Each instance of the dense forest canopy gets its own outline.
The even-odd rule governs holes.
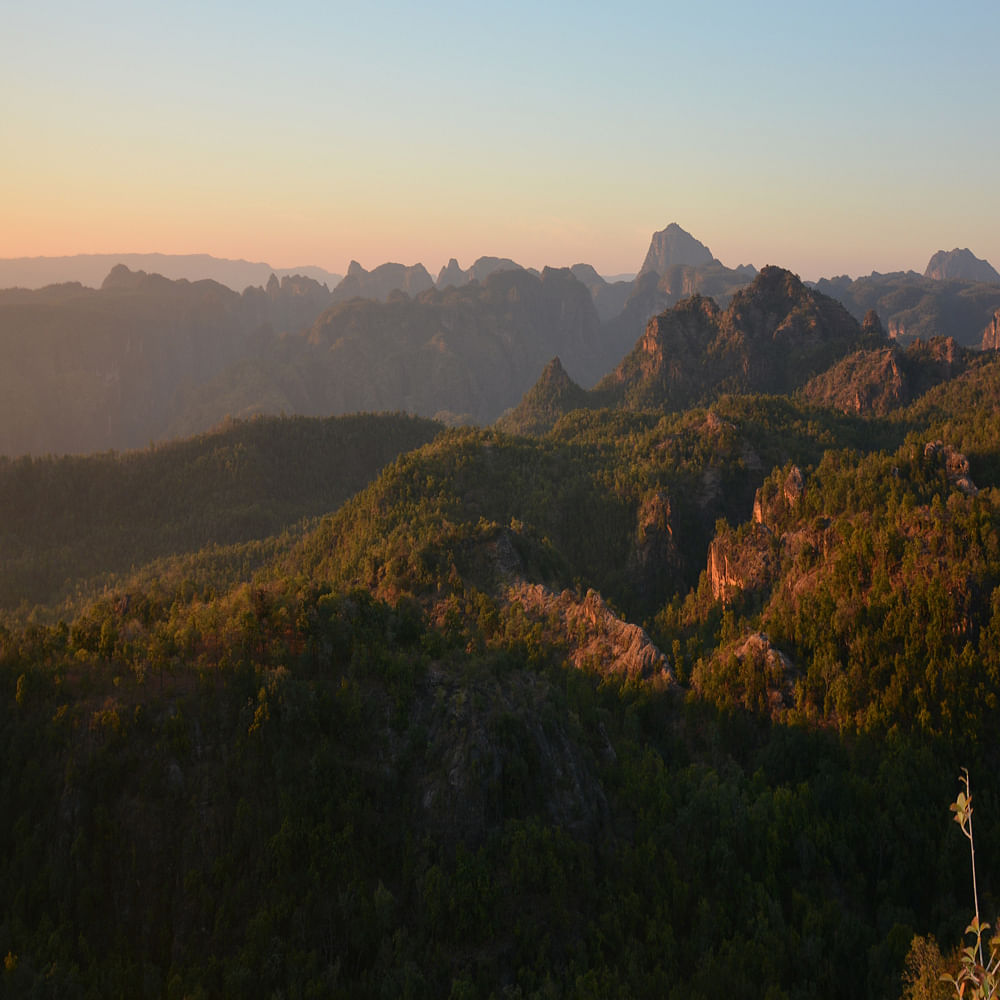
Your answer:
[[[991,779],[1000,764],[1000,361],[937,346],[895,359],[913,391],[882,410],[842,405],[844,394],[808,380],[858,352],[887,350],[882,334],[782,275],[765,272],[724,310],[697,299],[658,319],[607,399],[577,392],[557,365],[521,410],[530,427],[451,428],[403,416],[240,421],[207,436],[138,452],[0,462],[3,625],[0,629],[0,868],[2,987],[7,996],[114,997],[387,996],[440,997],[895,997],[953,958],[972,910],[968,849],[948,813],[962,766],[973,776],[980,905],[987,920],[1000,908],[1000,799]],[[733,377],[701,383],[695,406],[676,395],[669,344],[699,328]],[[773,343],[810,363],[800,379],[767,360]]]

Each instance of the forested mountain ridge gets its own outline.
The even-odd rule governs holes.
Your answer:
[[[912,936],[933,933],[950,949],[968,920],[967,859],[947,813],[959,762],[984,775],[996,766],[1000,546],[1000,364],[974,366],[884,419],[850,417],[778,396],[722,396],[708,408],[674,413],[576,410],[540,439],[455,429],[396,459],[357,497],[272,555],[251,580],[211,593],[178,577],[150,591],[141,576],[116,581],[108,594],[66,623],[0,631],[0,735],[7,820],[0,827],[4,989],[23,996],[43,981],[66,996],[253,995],[264,989],[342,995],[610,995],[714,996],[722,979],[730,996],[866,996],[895,996]],[[977,802],[977,844],[987,857],[1000,841],[1000,824],[988,791]],[[995,882],[983,876],[983,908],[994,905]]]
[[[275,276],[238,294],[213,281],[175,281],[118,265],[97,290],[70,285],[0,291],[0,368],[6,375],[0,409],[0,454],[77,452],[129,448],[203,432],[228,416],[289,413],[322,416],[363,411],[404,411],[452,423],[491,423],[520,400],[555,355],[574,381],[587,389],[616,369],[635,347],[649,321],[696,294],[713,300],[723,311],[758,275],[753,266],[727,267],[675,223],[654,235],[636,280],[608,283],[588,264],[534,271],[503,257],[481,257],[465,271],[452,259],[435,281],[422,265],[383,264],[369,272],[354,260],[335,289],[301,275]],[[816,287],[841,300],[859,321],[873,309],[889,335],[901,344],[943,336],[965,346],[992,346],[1000,286],[909,274],[823,280]],[[780,382],[730,370],[732,388],[784,391]],[[730,369],[739,365],[736,344],[721,353]],[[682,392],[673,405],[684,406],[708,396]]]
[[[869,310],[875,309],[890,336],[904,345],[916,339],[930,340],[936,337],[952,337],[961,345],[974,348],[982,346],[983,334],[993,313],[1000,305],[1000,284],[923,276],[911,271],[887,274],[874,274],[852,280],[846,276],[815,282],[816,289],[837,299],[860,321]]]
[[[877,322],[860,325],[838,302],[805,286],[792,272],[767,266],[747,285],[735,293],[724,311],[713,299],[695,294],[649,320],[642,336],[625,358],[587,394],[571,393],[561,386],[557,398],[544,380],[501,420],[507,430],[534,430],[551,425],[563,406],[682,409],[707,402],[726,392],[791,393],[857,349],[885,344],[885,334]]]
[[[123,575],[157,558],[194,553],[207,546],[226,547],[267,538],[338,507],[399,454],[427,442],[442,429],[440,424],[403,415],[357,415],[329,419],[271,418],[232,423],[204,435],[139,451],[83,456],[0,458],[0,507],[5,515],[0,529],[0,610],[29,612],[34,604],[54,607],[77,597],[78,590],[110,574]]]

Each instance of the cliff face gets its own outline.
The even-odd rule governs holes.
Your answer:
[[[771,583],[774,571],[774,563],[771,532],[758,523],[746,527],[741,533],[728,532],[715,536],[709,548],[707,571],[714,598],[727,603],[742,593],[766,589]]]
[[[756,492],[751,521],[737,529],[726,529],[714,538],[709,548],[707,572],[714,598],[728,603],[744,593],[767,590],[775,580],[780,567],[781,552],[795,543],[785,529],[800,505],[805,492],[805,482],[801,469],[792,465],[779,487],[772,478]]]
[[[665,490],[659,489],[650,492],[642,499],[637,513],[636,530],[627,568],[629,580],[641,602],[652,602],[656,595],[670,591],[672,582],[682,578],[685,566],[675,535],[673,503]]]
[[[1000,308],[998,308],[983,333],[981,349],[988,352],[990,350],[995,351],[1000,350]]]

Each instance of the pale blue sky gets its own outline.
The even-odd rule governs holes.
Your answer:
[[[996,42],[1000,34],[1000,3],[846,3],[554,4],[240,3],[33,0],[5,13],[0,42],[0,256],[132,251],[197,252],[343,271],[352,257],[370,268],[386,260],[423,263],[434,273],[453,255],[466,267],[480,254],[505,255],[531,266],[589,261],[605,273],[638,269],[652,232],[676,220],[726,263],[782,264],[806,277],[923,267],[933,251],[965,245],[1000,268]]]

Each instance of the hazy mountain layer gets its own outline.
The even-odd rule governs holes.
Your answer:
[[[524,269],[494,272],[485,280],[443,290],[429,289],[412,299],[398,292],[385,303],[354,299],[329,308],[306,333],[284,338],[267,353],[221,375],[192,394],[173,431],[180,434],[214,423],[224,414],[246,415],[265,405],[271,411],[319,414],[401,409],[443,419],[489,423],[520,398],[555,353],[562,357],[568,370],[583,382],[594,382],[611,363],[590,293],[567,269],[546,269],[539,278]]]
[[[963,346],[980,348],[984,331],[994,312],[1000,305],[1000,285],[925,277],[911,271],[883,275],[877,273],[853,280],[845,276],[816,282],[815,288],[843,303],[858,320],[874,308],[891,337],[905,344],[917,339],[928,340],[938,336],[952,337]]]
[[[82,452],[97,450],[140,447],[163,437],[176,414],[178,394],[243,359],[256,355],[282,331],[308,324],[330,303],[328,289],[307,278],[270,278],[266,288],[249,288],[241,295],[213,281],[176,281],[116,266],[97,290],[71,284],[38,289],[0,291],[0,454]]]
[[[279,278],[301,275],[326,285],[331,291],[340,281],[342,276],[314,266],[303,266],[295,268],[274,268],[267,264],[218,258],[205,254],[178,255],[155,253],[126,253],[122,254],[85,254],[63,257],[33,257],[0,259],[0,289],[17,287],[35,290],[48,285],[76,282],[91,287],[99,288],[110,270],[117,265],[158,274],[173,280],[213,280],[239,292],[248,287],[265,285],[272,273]]]

